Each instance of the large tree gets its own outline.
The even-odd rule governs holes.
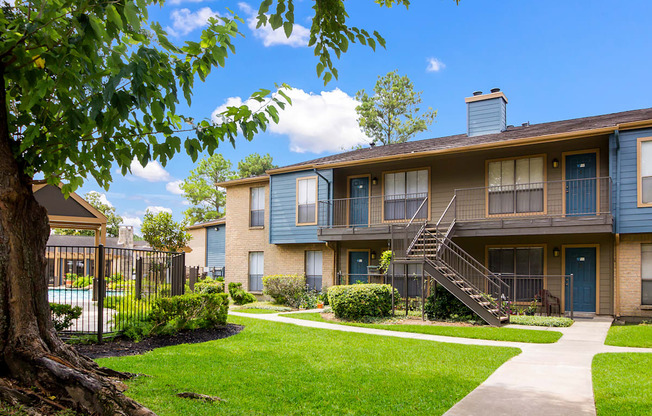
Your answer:
[[[190,225],[220,218],[224,215],[223,208],[225,204],[225,194],[224,190],[215,184],[235,178],[235,174],[232,170],[232,163],[224,158],[221,154],[214,154],[200,161],[195,169],[191,171],[189,177],[184,180],[180,187],[183,191],[185,197],[192,206],[184,211],[185,222]]]
[[[430,108],[422,112],[419,106],[421,102],[421,92],[415,92],[413,84],[408,77],[399,75],[397,70],[380,77],[380,75],[374,87],[374,94],[369,96],[364,89],[356,92],[356,98],[361,104],[355,108],[358,115],[358,122],[363,132],[372,139],[372,143],[385,145],[395,143],[402,143],[421,131],[425,131],[435,118],[436,112]]]
[[[50,320],[47,292],[45,247],[49,232],[47,213],[35,200],[31,189],[36,176],[53,185],[61,183],[64,194],[73,191],[91,176],[101,187],[108,188],[116,164],[126,174],[134,158],[144,166],[152,159],[164,164],[182,149],[195,160],[202,150],[212,154],[223,140],[235,144],[239,132],[248,140],[278,117],[278,109],[287,99],[282,90],[273,97],[267,89],[252,94],[253,100],[269,103],[257,114],[245,106],[228,108],[217,125],[208,119],[196,120],[176,113],[181,100],[190,105],[195,80],[203,81],[235,51],[234,39],[240,34],[238,25],[244,22],[229,12],[211,20],[198,41],[173,46],[158,23],[147,24],[147,5],[162,2],[155,0],[32,0],[28,2],[17,0],[15,5],[0,8],[0,398],[13,403],[28,402],[36,398],[86,414],[119,415],[144,415],[152,412],[123,395],[121,386],[108,376],[120,374],[101,368],[59,339]],[[385,44],[380,36],[349,26],[343,0],[315,0],[309,43],[318,59],[317,72],[326,82],[337,75],[331,58],[347,51],[349,43]],[[293,0],[264,0],[259,9],[258,22],[291,33],[294,21]],[[378,5],[409,4],[407,0],[374,0]]]
[[[247,156],[242,160],[238,162],[238,173],[239,177],[244,178],[261,175],[270,169],[276,168],[279,166],[274,165],[272,156],[269,153],[262,156],[256,152]]]
[[[123,221],[122,217],[116,214],[116,208],[106,202],[102,199],[102,195],[98,192],[94,191],[90,191],[84,195],[84,200],[103,214],[104,214],[107,219],[106,235],[112,237],[118,237],[119,231],[119,227]],[[95,235],[95,231],[87,230],[65,229],[56,229],[53,234],[60,235],[76,235],[91,236]]]

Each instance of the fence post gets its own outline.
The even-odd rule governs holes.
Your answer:
[[[98,264],[96,265],[98,289],[97,294],[97,308],[98,312],[97,321],[97,337],[98,343],[102,343],[104,318],[103,313],[104,308],[105,286],[105,266],[106,268],[105,259],[105,248],[101,243],[97,248],[97,252]]]
[[[135,270],[136,275],[135,286],[135,298],[140,301],[141,298],[142,290],[143,268],[143,257],[138,257],[136,261]]]
[[[190,291],[194,291],[194,287],[198,277],[198,267],[190,267],[188,273],[188,279],[189,287]]]

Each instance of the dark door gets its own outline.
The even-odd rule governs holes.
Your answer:
[[[596,213],[597,180],[596,153],[567,155],[565,160],[566,200],[566,214],[575,216],[580,215],[592,215]]]
[[[369,252],[365,251],[349,251],[349,284],[362,283],[368,283],[367,267],[369,263]]]
[[[361,177],[359,178],[354,178],[350,179],[350,192],[349,221],[349,225],[354,226],[359,226],[364,227],[368,226],[369,206],[369,177]]]
[[[565,248],[565,275],[573,274],[573,297],[574,311],[587,312],[596,312],[596,247],[584,247],[580,248]],[[565,304],[565,309],[569,312],[571,303],[570,288],[570,279],[568,278],[566,283]]]

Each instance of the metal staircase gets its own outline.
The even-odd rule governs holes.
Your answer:
[[[417,229],[412,221],[398,234],[398,238],[392,242],[395,255],[393,260],[393,264],[421,263],[426,273],[489,324],[495,326],[499,326],[509,322],[509,315],[503,306],[501,301],[509,292],[509,287],[499,276],[493,273],[451,240],[455,225],[455,219],[449,217],[456,198],[453,198],[437,223],[431,226],[426,221]],[[402,236],[404,243],[400,242]]]

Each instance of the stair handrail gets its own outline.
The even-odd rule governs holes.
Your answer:
[[[441,225],[448,212],[454,204],[456,199],[456,195],[453,195],[452,199],[449,202],[445,210],[444,210],[436,224],[435,228],[438,233],[439,231],[440,225]],[[455,218],[454,216],[452,222],[450,223],[455,223]]]
[[[421,210],[425,203],[427,202],[428,198],[427,196],[426,196],[415,212],[414,214],[408,223],[406,227],[406,229],[410,227],[418,214]]]

